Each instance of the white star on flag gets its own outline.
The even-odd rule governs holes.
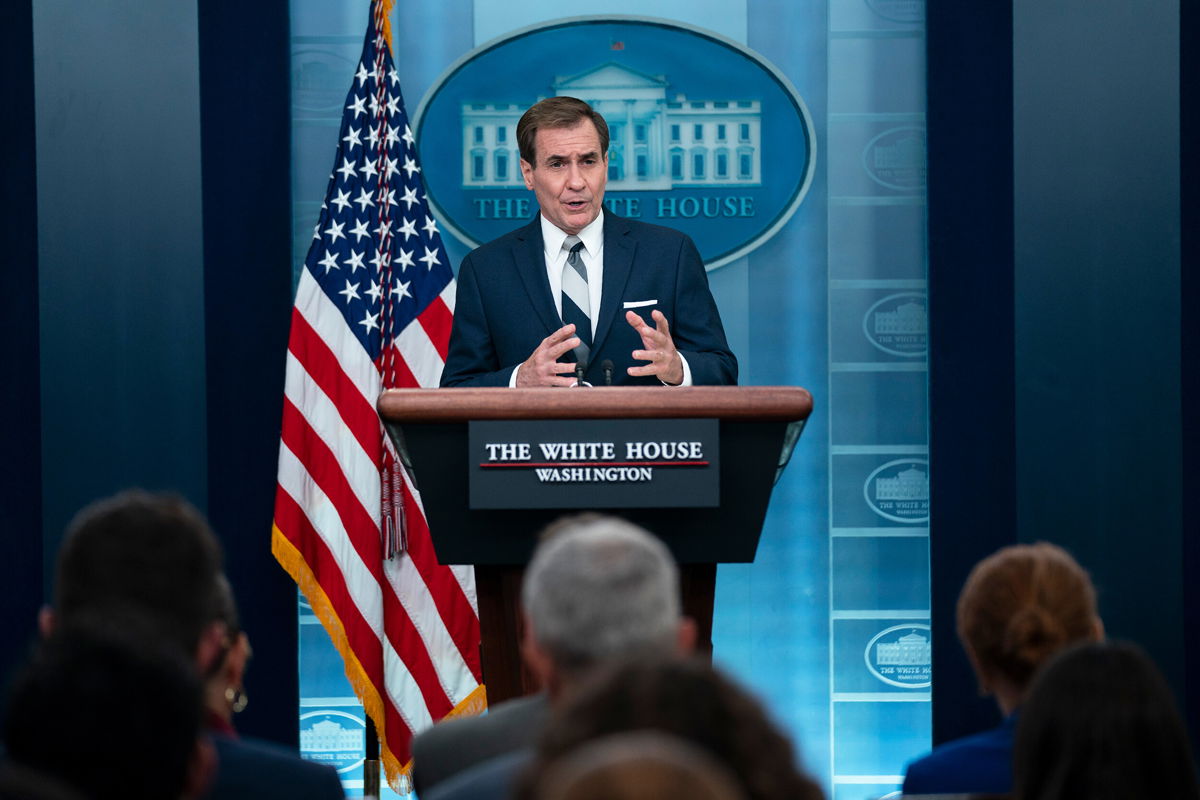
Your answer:
[[[339,237],[344,238],[346,237],[342,230],[345,224],[343,221],[342,223],[331,221],[331,226],[323,232],[330,236],[330,243],[332,244],[336,242]]]
[[[425,255],[420,258],[419,260],[426,263],[427,270],[431,270],[436,265],[440,264],[436,251],[435,251],[425,247]]]

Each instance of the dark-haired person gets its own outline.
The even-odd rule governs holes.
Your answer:
[[[8,761],[0,774],[0,797],[34,800],[76,796],[80,800],[172,800],[201,796],[211,780],[215,759],[212,745],[202,731],[202,685],[192,665],[176,647],[148,632],[156,628],[133,608],[111,609],[98,615],[81,614],[43,640],[11,686],[3,727]]]
[[[1097,611],[1095,591],[1086,571],[1064,550],[1049,543],[1004,547],[975,566],[960,593],[957,609],[957,632],[983,691],[994,696],[1004,719],[997,728],[943,744],[928,755],[909,764],[903,787],[905,794],[979,793],[1008,793],[1012,784],[1012,742],[1019,711],[1035,673],[1048,659],[1069,645],[1103,638],[1103,627]]]
[[[1035,680],[1024,705],[1016,736],[1014,755],[1015,796],[1021,800],[1124,800],[1128,798],[1170,798],[1174,800],[1200,800],[1200,792],[1187,734],[1169,687],[1153,663],[1138,647],[1125,643],[1093,643],[1070,649],[1051,661]]]
[[[165,643],[177,648],[193,665],[206,686],[210,724],[221,718],[224,710],[216,704],[237,702],[245,640],[237,627],[232,595],[222,570],[223,553],[218,541],[199,512],[180,497],[130,490],[88,506],[71,523],[58,554],[53,607],[41,610],[42,633],[49,635],[61,625],[70,625],[80,615],[93,616],[111,610],[136,609],[155,623],[151,644]],[[210,791],[213,798],[254,798],[278,796],[316,800],[336,800],[344,796],[337,773],[330,767],[306,761],[297,754],[273,744],[238,738],[226,716],[224,725],[210,725],[209,732],[217,754],[217,767]]]
[[[515,796],[519,800],[537,800],[544,780],[561,760],[603,737],[636,731],[651,731],[678,737],[713,758],[733,776],[747,800],[822,800],[822,790],[797,764],[791,741],[776,727],[756,698],[702,659],[633,659],[602,671],[571,696],[554,717],[539,741],[535,758],[520,779]]]
[[[570,97],[551,97],[527,109],[516,127],[521,168],[526,187],[534,192],[541,212],[533,222],[474,250],[463,261],[458,272],[456,306],[448,354],[441,380],[442,386],[572,386],[576,381],[576,363],[587,363],[585,380],[593,384],[710,385],[736,384],[738,363],[729,348],[699,253],[689,237],[674,230],[616,216],[602,207],[608,172],[609,131],[603,117],[583,101]],[[611,361],[611,376],[603,374]]]

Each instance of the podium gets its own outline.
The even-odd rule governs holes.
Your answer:
[[[799,387],[585,387],[520,389],[500,388],[402,389],[384,391],[377,404],[380,416],[420,494],[439,563],[474,565],[481,630],[481,661],[490,704],[536,690],[533,677],[524,670],[519,653],[521,630],[519,595],[522,573],[544,525],[572,511],[596,510],[629,519],[662,539],[680,564],[683,610],[697,622],[698,650],[711,653],[711,630],[717,563],[748,563],[754,559],[772,487],[782,471],[812,409],[811,394]],[[590,425],[607,420],[635,420],[649,435],[672,420],[715,420],[719,447],[719,500],[665,495],[657,507],[595,509],[584,504],[574,508],[471,508],[468,489],[478,462],[468,454],[471,423],[508,420],[533,422],[571,420],[585,439]]]

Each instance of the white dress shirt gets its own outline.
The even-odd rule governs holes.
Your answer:
[[[602,294],[604,237],[603,232],[604,214],[602,213],[577,234],[583,245],[579,254],[588,272],[589,317],[594,337],[597,328]],[[568,234],[555,226],[543,215],[538,213],[544,245],[544,260],[552,298],[560,319],[562,314],[562,273],[569,251],[562,247]],[[683,371],[682,387],[692,385],[690,368],[685,358],[680,354]],[[519,364],[510,375],[509,387],[516,387]],[[624,316],[616,323],[624,322]]]

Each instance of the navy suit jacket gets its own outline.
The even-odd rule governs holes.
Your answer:
[[[945,743],[908,765],[903,786],[904,795],[987,793],[1007,794],[1012,792],[1013,777],[1012,772],[1013,746],[1018,715],[1014,712],[1004,719],[1001,725],[991,730]]]
[[[531,748],[542,730],[550,714],[550,705],[545,692],[513,699],[491,706],[485,716],[463,717],[440,722],[418,734],[412,742],[413,782],[419,797],[424,797],[432,789],[443,786],[464,772],[491,759],[517,750]]]
[[[687,360],[694,385],[729,385],[737,383],[737,362],[729,347],[698,251],[689,237],[675,230],[622,218],[605,211],[602,296],[585,379],[596,386],[605,383],[601,364],[608,359],[614,364],[612,383],[661,385],[656,377],[630,377],[626,368],[648,363],[632,359],[632,350],[644,348],[640,337],[624,318],[629,305],[654,328],[651,312],[657,308],[665,315],[676,347]],[[540,218],[473,251],[463,261],[457,277],[457,297],[449,350],[441,380],[443,386],[508,386],[513,369],[525,361],[545,337],[562,327],[547,278]]]
[[[295,752],[271,743],[245,739],[235,739],[214,732],[211,737],[217,752],[218,761],[216,775],[205,797],[209,800],[259,800],[263,798],[277,797],[301,800],[342,800],[345,796],[338,774],[332,767],[305,760]]]

